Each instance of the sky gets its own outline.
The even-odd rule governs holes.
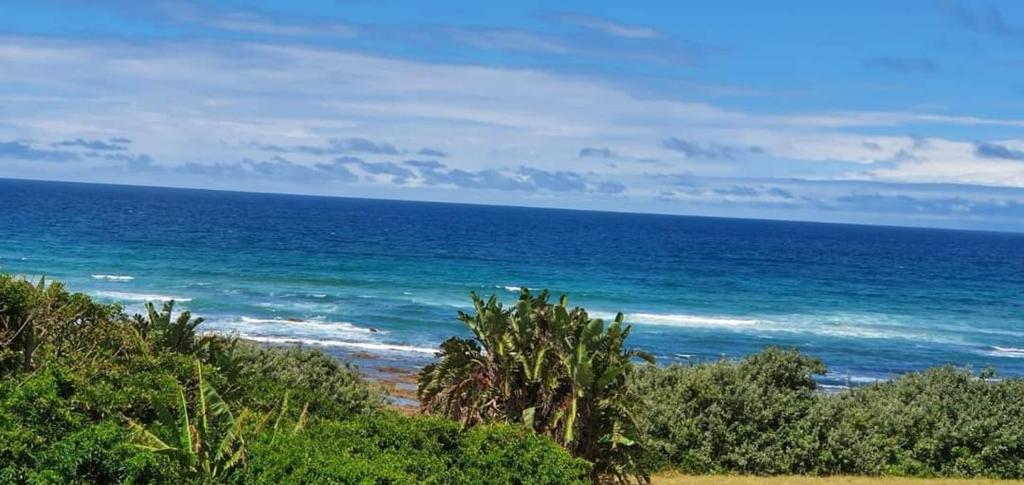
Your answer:
[[[802,1],[485,2],[360,0],[231,1],[5,0],[0,7],[0,177],[735,217],[1024,231],[1024,1],[923,0],[838,2]]]

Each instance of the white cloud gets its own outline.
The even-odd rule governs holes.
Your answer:
[[[564,13],[556,16],[561,20],[572,23],[585,28],[598,31],[610,36],[631,39],[653,39],[661,37],[661,34],[656,30],[652,28],[624,24],[600,17],[581,13]]]
[[[0,83],[7,87],[0,96],[6,124],[0,127],[0,139],[49,140],[127,136],[159,166],[235,163],[262,155],[253,144],[320,145],[332,138],[362,137],[403,147],[432,147],[451,154],[447,162],[452,168],[509,170],[524,165],[628,179],[626,194],[658,193],[657,183],[640,176],[652,168],[639,159],[659,159],[664,171],[726,176],[749,175],[750,160],[765,159],[765,171],[822,162],[819,178],[856,178],[885,181],[962,183],[1024,187],[1024,163],[978,158],[971,142],[892,135],[860,135],[849,130],[860,128],[899,132],[909,125],[1024,126],[1024,121],[905,112],[847,112],[780,114],[750,113],[677,98],[656,99],[634,96],[627,89],[589,78],[559,75],[538,70],[419,62],[305,45],[244,42],[125,42],[46,39],[10,36],[0,39]],[[719,146],[757,146],[764,150],[725,164],[688,159],[661,146],[671,136]],[[580,148],[602,146],[622,156],[613,165],[578,157]],[[324,160],[312,154],[295,154],[294,164],[312,166]],[[863,165],[858,169],[827,167],[836,161]],[[368,161],[394,161],[394,157],[374,154]],[[11,164],[0,169],[15,176]]]

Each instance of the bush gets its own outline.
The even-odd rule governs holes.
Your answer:
[[[127,431],[120,419],[107,412],[90,407],[90,399],[83,399],[80,390],[89,389],[89,381],[67,369],[52,365],[24,380],[6,379],[0,382],[0,483],[31,482],[64,483],[82,480],[101,483],[132,481],[176,483],[178,478],[175,470],[161,456],[145,453],[128,444]]]
[[[964,477],[983,476],[1006,478],[1024,478],[1024,394],[1024,380],[988,382],[964,370],[945,367],[907,375],[888,382],[879,383],[821,399],[811,426],[822,439],[824,447],[819,459],[818,469],[822,473],[842,473]]]
[[[274,483],[550,483],[582,483],[590,469],[586,463],[574,458],[554,443],[523,428],[482,426],[465,432],[455,423],[440,418],[408,417],[390,413],[383,414],[359,417],[345,422],[319,420],[300,432],[278,437],[273,443],[265,435],[252,445],[248,471],[235,477],[235,482]]]
[[[809,413],[815,402],[813,376],[826,370],[821,362],[792,351],[769,349],[764,352],[737,362],[723,361],[709,364],[641,369],[631,381],[634,393],[644,399],[640,421],[647,437],[647,457],[654,468],[674,467],[692,473],[719,473],[726,472],[772,474],[805,472],[796,458],[810,444],[796,427]]]
[[[631,381],[632,390],[645,401],[639,419],[647,435],[647,459],[653,468],[673,468],[689,473],[813,474],[822,475],[847,474],[926,476],[985,476],[1015,478],[1024,476],[1024,380],[989,382],[963,370],[940,368],[830,395],[816,392],[813,376],[826,371],[820,361],[792,352],[771,348],[742,360],[640,370]]]
[[[85,294],[68,292],[59,281],[48,284],[43,280],[36,284],[6,275],[0,275],[0,374],[7,372],[29,371],[51,359],[58,360],[71,355],[92,360],[116,359],[130,352],[138,343],[137,335],[131,330],[128,320],[117,305],[107,305],[94,302]]]
[[[324,419],[343,419],[380,410],[384,407],[384,395],[369,386],[350,363],[340,361],[325,354],[319,350],[290,347],[262,347],[249,342],[240,342],[235,355],[238,367],[237,381],[230,384],[224,394],[238,396],[241,404],[257,410],[266,411],[280,405],[284,395],[288,394],[293,409],[298,413],[307,403],[309,414]]]
[[[567,452],[552,441],[522,426],[499,424],[472,428],[464,438],[458,454],[458,463],[465,483],[522,484],[556,484],[584,482],[590,471],[590,466],[585,460],[572,458]]]

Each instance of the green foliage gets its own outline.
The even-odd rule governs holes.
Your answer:
[[[302,432],[285,435],[272,442],[265,436],[252,443],[249,467],[244,476],[235,476],[237,482],[272,483],[403,483],[472,484],[481,483],[544,484],[582,483],[589,471],[589,466],[581,460],[574,458],[554,443],[523,428],[504,426],[482,426],[468,431],[448,420],[383,413],[342,422],[318,420]]]
[[[826,372],[821,362],[795,352],[771,348],[744,359],[689,366],[641,369],[630,382],[634,392],[645,400],[639,417],[648,438],[647,459],[653,468],[674,468],[688,473],[837,474],[1024,477],[1024,380],[990,382],[961,370],[942,368],[907,375],[885,382],[832,394],[818,393],[812,376]]]
[[[291,402],[299,404],[292,409],[297,413],[306,404],[309,414],[326,419],[343,419],[356,415],[378,411],[384,407],[384,396],[366,384],[351,364],[337,360],[316,349],[263,347],[247,342],[240,342],[234,356],[239,368],[230,395],[237,395],[242,404],[255,410],[268,411],[277,407],[287,393]]]
[[[818,468],[825,473],[847,473],[925,476],[986,476],[1006,478],[1024,478],[1024,394],[1024,380],[1018,379],[990,382],[978,378],[967,371],[944,367],[906,375],[888,382],[875,384],[824,399],[815,411],[811,426],[828,446],[826,454],[820,457]]]
[[[834,394],[820,393],[813,378],[826,370],[821,362],[793,351],[770,349],[742,360],[662,368],[630,364],[640,354],[622,349],[630,329],[618,318],[607,326],[565,303],[549,304],[546,292],[533,299],[525,290],[514,308],[475,298],[476,315],[459,315],[474,332],[475,339],[451,339],[442,346],[442,359],[422,372],[419,391],[427,409],[459,420],[398,416],[383,410],[383,400],[351,367],[315,350],[267,348],[230,337],[196,335],[198,321],[186,313],[172,319],[170,305],[146,319],[129,319],[118,306],[100,304],[57,283],[34,283],[0,274],[0,483],[178,483],[212,481],[238,483],[568,483],[631,471],[673,467],[690,473],[833,474],[1024,477],[1024,379],[997,380],[992,369],[978,374],[944,367]]]
[[[61,358],[69,354],[78,354],[82,357],[93,359],[117,358],[132,346],[131,335],[123,331],[125,320],[118,306],[95,303],[85,294],[67,292],[61,283],[46,284],[45,278],[36,284],[6,275],[0,275],[0,372],[29,371],[50,359]]]
[[[473,332],[474,339],[452,338],[442,344],[439,361],[424,368],[420,375],[418,393],[425,410],[447,416],[469,425],[485,422],[505,422],[522,423],[559,441],[576,455],[594,463],[595,476],[609,473],[623,480],[628,472],[645,479],[646,473],[635,459],[640,450],[635,444],[638,437],[626,384],[633,367],[632,358],[652,359],[645,354],[623,348],[631,327],[624,324],[621,313],[606,328],[603,320],[590,318],[584,309],[569,307],[564,295],[557,304],[551,304],[546,291],[534,298],[524,287],[515,308],[504,308],[493,295],[486,301],[472,293],[476,313],[471,315],[460,312],[459,317]]]
[[[537,435],[531,430],[520,425],[509,425],[498,424],[471,428],[462,441],[458,457],[464,483],[551,484],[579,483],[590,474],[591,465],[582,459],[575,459],[553,442]]]
[[[174,300],[164,302],[162,311],[157,312],[152,302],[146,302],[145,306],[147,311],[147,316],[135,315],[132,321],[142,339],[155,349],[188,354],[194,354],[202,345],[202,339],[197,338],[196,328],[203,322],[203,318],[192,319],[190,311],[179,312],[178,318],[172,320]]]
[[[794,428],[809,412],[815,400],[813,375],[826,371],[820,361],[789,351],[770,349],[737,362],[724,361],[694,366],[671,366],[663,369],[647,368],[639,371],[631,383],[636,394],[644,397],[645,406],[640,416],[649,440],[647,444],[649,457],[657,468],[673,466],[692,473],[803,473],[791,462],[795,452],[805,445],[801,432]]]
[[[213,386],[203,378],[202,365],[196,361],[196,372],[198,384],[194,414],[190,417],[184,389],[177,387],[178,405],[178,416],[174,416],[164,407],[160,408],[160,423],[167,438],[162,438],[136,422],[131,422],[133,444],[140,449],[170,456],[190,475],[205,482],[214,482],[237,466],[244,465],[246,454],[244,434],[247,423],[255,423],[250,412],[244,409],[237,417]]]
[[[221,475],[244,457],[243,431],[280,430],[286,414],[293,419],[286,429],[295,431],[294,420],[307,420],[303,404],[307,401],[328,416],[350,416],[381,408],[382,399],[350,369],[317,352],[257,348],[232,338],[195,335],[197,321],[185,314],[172,321],[170,305],[143,326],[124,315],[119,306],[95,303],[86,295],[69,293],[58,283],[32,283],[0,274],[0,406],[0,483],[69,483],[73,482],[180,483]],[[141,428],[175,452],[152,453],[131,444],[139,438]],[[261,416],[231,412],[250,403],[260,404]],[[290,392],[296,405],[282,406]],[[191,418],[186,434],[181,418]]]
[[[90,406],[89,400],[81,400],[83,387],[88,389],[88,382],[71,370],[51,365],[23,380],[9,379],[0,380],[0,483],[21,482],[65,483],[81,478],[96,482],[126,481],[177,482],[176,470],[158,457],[152,457],[129,446],[127,429],[118,418],[98,416],[107,413]]]

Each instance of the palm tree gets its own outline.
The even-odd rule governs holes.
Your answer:
[[[653,362],[649,354],[623,348],[631,326],[624,323],[621,313],[606,327],[602,319],[591,319],[583,308],[569,308],[567,297],[562,296],[557,304],[550,304],[547,290],[534,297],[524,287],[515,308],[504,308],[493,295],[486,301],[472,293],[475,315],[459,312],[459,317],[473,333],[473,339],[451,338],[441,345],[438,361],[425,367],[419,377],[418,395],[425,411],[445,415],[468,425],[491,421],[521,422],[537,431],[551,436],[577,455],[594,463],[595,474],[611,474],[623,480],[628,470],[645,480],[646,474],[638,470],[634,459],[637,427],[631,411],[632,400],[627,397],[626,378],[636,358]]]

